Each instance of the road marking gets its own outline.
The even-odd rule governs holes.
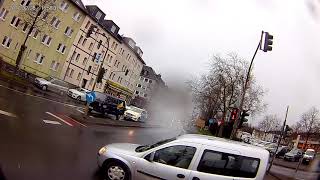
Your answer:
[[[44,100],[56,103],[61,104],[65,106],[74,107],[72,108],[77,108],[78,106],[73,105],[64,103],[57,101],[52,100],[45,98],[44,98],[40,96],[33,95],[28,93],[24,93],[15,89],[9,88],[0,84],[0,87],[10,90],[14,91],[15,92],[29,96],[38,98]]]
[[[45,120],[42,121],[48,124],[50,124],[61,125],[61,123],[57,121]]]
[[[49,112],[45,112],[48,114],[56,118],[61,121],[70,126],[74,126],[72,124],[55,115]]]
[[[0,114],[5,115],[11,117],[16,117],[14,118],[18,117],[14,114],[4,111],[0,110]]]
[[[77,111],[83,114],[84,114],[84,111],[80,110],[84,108],[77,108]]]
[[[64,115],[62,116],[66,117],[69,121],[70,120],[78,124],[79,124],[84,127],[87,127],[85,124],[81,123],[78,121],[68,116]]]

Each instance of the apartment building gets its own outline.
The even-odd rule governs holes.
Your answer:
[[[31,27],[31,22],[37,17],[37,19],[35,26],[32,30],[26,42],[26,49],[21,59],[20,68],[37,76],[44,77],[50,76],[57,77],[60,75],[63,65],[72,46],[78,30],[83,23],[86,12],[83,3],[79,0],[48,0],[46,4],[42,7],[43,10],[39,17],[31,9],[36,6],[38,1],[24,0],[7,0],[2,3],[0,10],[0,25],[1,29],[0,34],[0,57],[6,62],[15,65],[20,48],[27,36],[27,33]]]
[[[143,68],[141,72],[139,80],[136,84],[134,98],[133,103],[139,107],[143,107],[151,100],[152,96],[160,90],[166,88],[166,86],[160,75],[155,72],[152,67],[148,66],[143,66]]]
[[[141,57],[142,55],[142,51],[139,47],[135,46],[135,42],[130,38],[123,37],[118,34],[120,28],[112,21],[105,19],[106,14],[98,7],[94,5],[86,6],[87,14],[76,37],[61,74],[61,79],[62,79],[72,84],[91,90],[108,93],[115,96],[118,96],[129,101],[133,96],[135,84],[138,79],[144,63]],[[101,65],[105,71],[102,83],[95,83]],[[96,26],[94,33],[90,37],[86,38],[86,35],[91,25]],[[129,53],[128,57],[125,56]]]

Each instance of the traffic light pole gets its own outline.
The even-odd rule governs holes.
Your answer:
[[[287,117],[289,108],[289,106],[287,106],[287,108],[284,122],[282,127],[280,136],[278,140],[277,146],[275,152],[275,154],[274,154],[270,163],[270,166],[269,166],[267,171],[269,172],[271,168],[271,167],[273,164],[274,159],[278,150],[279,146],[284,135],[286,124]]]
[[[250,64],[249,68],[247,73],[245,82],[242,95],[240,100],[239,111],[240,113],[237,114],[237,117],[235,122],[233,126],[233,129],[231,133],[230,139],[234,139],[236,137],[236,133],[240,122],[240,114],[243,110],[243,106],[246,93],[247,87],[248,87],[248,83],[250,79],[250,74],[252,67],[253,62],[256,55],[261,45],[261,40],[260,38],[258,45],[252,58]]]

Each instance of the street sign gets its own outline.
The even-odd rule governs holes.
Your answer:
[[[95,102],[96,96],[94,91],[90,91],[92,92],[86,93],[86,100],[88,103],[92,103],[94,100]]]

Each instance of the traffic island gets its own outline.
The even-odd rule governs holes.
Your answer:
[[[114,120],[110,117],[104,117],[101,115],[94,115],[86,116],[83,114],[71,114],[68,116],[84,124],[89,125],[109,126],[120,127],[127,127],[146,128],[160,128],[160,126],[152,125],[145,123],[141,122],[137,122],[121,120]]]

